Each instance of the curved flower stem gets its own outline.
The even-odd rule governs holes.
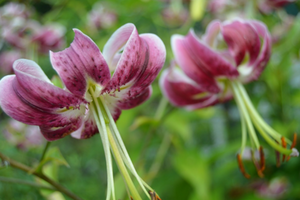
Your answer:
[[[40,162],[42,162],[42,160],[43,160],[48,149],[51,144],[51,142],[47,141],[46,145],[43,151],[42,155],[40,159]]]
[[[170,134],[166,133],[161,144],[159,148],[156,156],[154,161],[151,166],[149,171],[145,179],[148,179],[148,182],[154,178],[158,172],[160,168],[164,158],[167,153],[171,143],[171,138],[172,136]]]
[[[31,186],[39,189],[53,190],[57,190],[55,188],[48,186],[39,184],[34,182],[28,181],[23,180],[14,178],[2,177],[0,175],[0,182],[10,183],[15,184],[19,184]]]
[[[47,176],[40,172],[33,172],[32,174],[42,179],[47,182],[54,187],[54,188],[62,193],[63,193],[69,197],[74,200],[82,200],[81,198],[77,196],[66,188],[61,185]],[[32,172],[33,170],[32,168],[28,166],[18,162],[6,156],[0,152],[0,158],[3,160],[8,162],[10,166],[19,169],[28,173]]]

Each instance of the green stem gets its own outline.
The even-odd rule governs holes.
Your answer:
[[[40,162],[42,162],[48,149],[51,144],[51,142],[47,141],[46,145],[43,151],[41,158],[40,157]]]
[[[19,184],[31,186],[39,189],[53,190],[57,190],[55,188],[48,186],[39,184],[34,182],[28,181],[23,180],[14,178],[0,177],[0,182],[10,183],[15,184]]]
[[[8,162],[11,167],[19,169],[28,173],[29,173],[33,172],[32,174],[42,179],[47,182],[55,188],[62,193],[63,193],[69,197],[74,200],[82,200],[81,198],[77,196],[66,188],[61,185],[53,180],[47,176],[40,172],[35,172],[34,171],[32,168],[16,161],[6,156],[0,152],[0,158],[3,160]]]
[[[158,150],[158,152],[154,161],[150,168],[150,169],[147,175],[145,176],[149,179],[147,180],[152,180],[156,175],[158,172],[160,168],[164,158],[167,153],[171,143],[171,137],[173,137],[169,134],[165,134],[164,138]]]

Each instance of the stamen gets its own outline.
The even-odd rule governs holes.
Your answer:
[[[281,164],[280,159],[280,152],[275,150],[276,158],[276,166],[279,167],[280,167]]]
[[[244,176],[244,177],[249,179],[250,177],[250,175],[246,172],[242,162],[241,155],[239,154],[237,154],[237,159],[239,167],[239,168],[241,172]]]
[[[282,145],[285,149],[287,145],[284,137],[281,137]],[[283,163],[285,160],[286,156],[287,155],[283,154],[282,161]]]
[[[261,168],[260,169],[262,173],[265,169],[265,159],[264,155],[263,148],[261,145],[259,149],[260,157],[260,166]]]
[[[153,191],[149,190],[148,193],[150,194],[151,198],[151,200],[161,200],[161,198]]]
[[[256,161],[255,156],[253,151],[251,151],[252,160],[256,169],[257,173],[258,173],[259,177],[263,178],[264,176],[263,172],[262,174],[263,171],[261,166],[261,162],[259,163]]]
[[[293,140],[292,144],[290,148],[292,150],[296,145],[297,139],[297,135],[298,134],[294,133]],[[289,155],[287,159],[288,162],[291,156]]]

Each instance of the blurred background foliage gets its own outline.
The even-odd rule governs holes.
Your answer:
[[[117,124],[130,155],[139,173],[155,190],[163,200],[179,200],[249,199],[253,200],[266,199],[300,199],[300,158],[294,158],[276,168],[275,153],[265,144],[266,166],[264,178],[259,178],[252,161],[244,161],[244,166],[252,178],[246,180],[240,172],[236,160],[236,154],[240,146],[241,138],[240,118],[234,101],[192,112],[173,107],[163,98],[156,79],[153,85],[153,94],[149,100],[136,108],[123,112]],[[283,135],[291,139],[293,132],[299,132],[300,106],[300,31],[299,0],[283,7],[265,11],[256,7],[261,1],[243,0],[231,1],[238,5],[231,8],[218,8],[218,13],[209,8],[211,2],[207,0],[110,0],[105,1],[85,0],[32,0],[30,1],[18,1],[31,10],[31,18],[42,24],[57,23],[65,27],[65,45],[55,50],[62,50],[72,42],[74,35],[72,28],[77,28],[92,38],[101,50],[113,32],[125,23],[134,23],[140,33],[155,33],[164,41],[167,51],[167,58],[164,67],[168,67],[173,56],[170,44],[170,37],[174,34],[186,34],[192,27],[200,36],[210,21],[218,18],[224,20],[236,15],[259,20],[266,24],[273,36],[272,55],[268,65],[259,80],[245,86],[254,104],[264,119]],[[80,140],[69,137],[51,143],[53,156],[44,168],[51,176],[83,199],[104,199],[106,195],[106,167],[102,143],[96,134],[92,139]],[[0,110],[0,152],[29,166],[37,166],[45,144],[44,139],[36,144],[25,145],[28,138],[37,136],[23,136],[28,127],[16,128],[4,113]],[[0,180],[0,199],[6,200],[13,199],[31,200],[50,199],[69,199],[61,194],[38,189],[27,185],[8,183]],[[38,181],[32,176],[12,168],[6,163],[2,163],[0,170],[0,177],[11,177],[34,182]],[[48,54],[34,56],[34,58],[50,78],[55,74],[50,63]],[[116,191],[118,199],[127,199],[121,176],[115,166]],[[95,25],[89,18],[92,8],[107,23]],[[15,48],[2,41],[0,53]],[[105,10],[96,10],[95,3],[99,3]],[[0,7],[9,2],[0,0]],[[34,59],[27,54],[27,58]]]

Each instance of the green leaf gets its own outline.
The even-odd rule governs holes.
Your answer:
[[[141,126],[144,125],[149,124],[147,125],[152,124],[150,125],[154,126],[158,125],[158,121],[156,119],[148,117],[142,116],[143,117],[139,117],[136,119],[135,120],[132,125],[131,124],[130,130],[135,130]]]
[[[49,149],[49,150],[46,154],[43,160],[34,168],[33,169],[30,173],[32,173],[38,171],[42,171],[43,166],[48,163],[51,162],[55,163],[57,165],[64,165],[68,167],[69,167],[69,165],[61,153],[58,147],[53,147]]]
[[[173,163],[178,173],[187,181],[193,186],[197,197],[196,199],[204,199],[208,200],[209,199],[211,180],[210,182],[211,177],[209,168],[209,164],[205,158],[196,150],[185,150],[185,151],[178,153],[175,157],[173,161]],[[195,199],[194,195],[191,199]]]

